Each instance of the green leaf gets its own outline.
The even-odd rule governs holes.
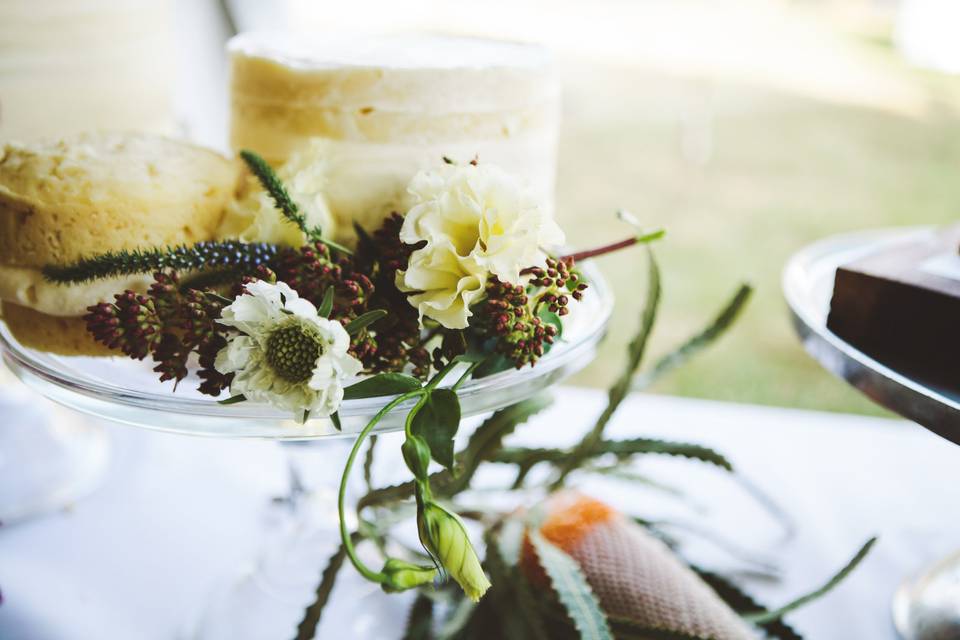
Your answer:
[[[433,459],[444,467],[452,470],[454,462],[454,438],[458,430],[461,416],[459,401],[456,393],[448,389],[434,389],[427,397],[426,401],[413,420],[411,429],[414,434],[422,437],[429,445]]]
[[[550,488],[555,490],[561,487],[568,474],[581,465],[589,454],[601,441],[605,428],[629,392],[633,378],[639,368],[658,313],[661,291],[661,281],[659,268],[652,250],[646,250],[648,261],[648,281],[646,301],[642,312],[639,329],[628,347],[628,359],[623,372],[608,392],[608,402],[591,431],[586,434],[570,455],[561,465],[558,473]]]
[[[363,314],[352,321],[345,327],[348,334],[353,335],[357,334],[363,329],[388,315],[388,311],[381,309],[376,309]]]
[[[447,617],[437,635],[438,640],[453,640],[460,637],[461,632],[465,631],[473,618],[473,614],[477,610],[478,606],[468,598],[462,598],[453,605]]]
[[[330,420],[334,427],[338,432],[342,430],[342,426],[340,417],[339,412],[335,412],[330,415]]]
[[[656,362],[652,369],[636,378],[633,383],[632,389],[639,390],[647,388],[654,382],[671,371],[681,366],[709,346],[733,325],[751,296],[753,289],[749,284],[742,284],[736,293],[715,318],[701,331],[689,339],[679,347]]]
[[[737,585],[722,575],[694,566],[690,567],[708,584],[726,604],[739,614],[752,613],[766,609],[749,594],[744,591]],[[803,640],[802,636],[790,626],[781,620],[774,620],[760,625],[768,637],[777,640]]]
[[[561,339],[563,332],[563,322],[561,318],[558,314],[552,312],[544,306],[539,313],[539,317],[546,323],[554,326],[557,330],[556,339]],[[544,344],[545,354],[552,345],[548,344]]]
[[[549,640],[539,615],[529,583],[516,567],[509,564],[501,552],[501,547],[497,533],[491,527],[484,536],[486,551],[484,566],[490,574],[493,586],[487,597],[492,603],[501,629],[500,637],[504,640]]]
[[[325,318],[329,318],[333,308],[334,292],[334,288],[331,286],[325,291],[323,299],[318,311],[318,316]]]
[[[603,440],[587,453],[587,459],[611,453],[623,458],[644,454],[655,454],[679,456],[697,460],[720,467],[728,471],[733,471],[732,463],[722,454],[705,446],[689,443],[642,438],[625,440]],[[492,461],[494,462],[530,466],[543,462],[562,464],[571,454],[571,450],[555,448],[526,448],[518,447],[499,450]]]
[[[474,379],[479,379],[514,368],[516,366],[507,358],[503,354],[496,353],[486,357],[474,371],[473,376]]]
[[[663,238],[666,234],[666,229],[656,229],[652,231],[641,233],[636,239],[637,244],[646,244]]]
[[[204,295],[212,300],[228,306],[232,304],[234,300],[221,295],[215,292],[209,291],[205,291]]]
[[[551,398],[544,393],[505,408],[495,413],[482,424],[471,436],[468,445],[457,457],[458,463],[458,474],[455,478],[450,471],[446,470],[431,474],[429,480],[436,494],[449,498],[467,489],[475,473],[483,461],[492,460],[501,448],[503,439],[531,417],[551,404]],[[358,511],[371,506],[379,506],[406,500],[414,495],[416,483],[410,481],[376,489],[363,496],[358,502],[357,507]]]
[[[540,531],[532,531],[529,537],[542,567],[550,579],[551,584],[567,614],[578,631],[582,640],[614,640],[606,616],[576,561],[544,538]]]
[[[656,454],[683,457],[700,461],[720,467],[728,471],[733,471],[733,465],[724,455],[706,446],[691,443],[642,438],[626,440],[602,442],[601,451],[615,454],[619,456],[626,456],[638,454]]]
[[[399,373],[382,373],[370,377],[345,388],[343,399],[347,400],[398,395],[421,388],[421,382],[412,376]]]
[[[246,397],[242,394],[239,394],[220,401],[219,399],[218,404],[223,405],[230,405],[246,401]]]
[[[431,640],[433,636],[432,632],[433,626],[433,601],[421,592],[415,599],[408,615],[407,623],[404,634],[403,640]]]
[[[378,439],[377,435],[376,434],[369,436],[369,444],[365,455],[363,467],[363,473],[364,481],[368,491],[372,491],[373,489],[372,471],[375,457],[376,446]]]
[[[324,609],[333,590],[339,570],[342,568],[347,555],[345,547],[341,544],[338,549],[328,561],[327,565],[323,571],[320,582],[315,591],[314,600],[304,612],[304,616],[297,628],[297,634],[294,640],[313,640]],[[352,539],[355,543],[360,537],[353,533]]]
[[[764,624],[781,618],[788,613],[801,607],[815,600],[829,592],[847,577],[859,564],[866,556],[877,541],[877,537],[872,537],[865,543],[848,563],[836,574],[832,577],[821,587],[777,609],[744,615],[745,619],[756,624]]]
[[[705,640],[703,635],[693,635],[678,631],[638,624],[630,620],[615,618],[611,618],[610,623],[615,633],[616,640]]]

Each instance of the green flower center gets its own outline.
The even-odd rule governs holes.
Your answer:
[[[322,344],[318,335],[298,323],[290,323],[273,331],[267,339],[266,361],[280,378],[295,384],[306,382],[311,377],[316,361],[322,353]]]

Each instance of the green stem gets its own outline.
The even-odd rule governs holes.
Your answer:
[[[460,363],[460,358],[457,357],[453,359],[430,380],[424,387],[425,390],[431,390],[437,387],[442,380]]]
[[[456,391],[462,386],[472,374],[480,365],[483,361],[482,360],[477,362],[472,363],[451,388],[451,390]]]
[[[354,463],[363,442],[380,421],[392,410],[397,406],[410,399],[424,394],[424,389],[419,389],[397,397],[383,407],[371,420],[359,434],[349,454],[341,479],[338,495],[338,509],[341,540],[348,557],[359,573],[372,582],[383,583],[387,577],[381,572],[375,572],[362,563],[356,554],[352,539],[347,527],[345,515],[345,502],[347,482]]]
[[[372,582],[382,583],[387,579],[383,573],[374,571],[362,563],[357,556],[345,519],[345,502],[347,482],[352,468],[363,442],[381,420],[392,410],[407,400],[418,397],[418,401],[408,414],[405,424],[405,434],[410,436],[413,418],[427,401],[430,391],[437,387],[440,383],[459,363],[459,359],[454,359],[435,375],[424,387],[396,397],[381,409],[377,413],[358,435],[348,457],[341,479],[338,495],[338,509],[341,539],[348,558],[359,573]],[[429,493],[429,483],[425,482],[427,492]]]
[[[405,423],[405,437],[409,438],[412,434],[412,427],[414,419],[419,412],[427,402],[429,399],[429,393],[424,392],[421,396],[417,403],[408,414]]]

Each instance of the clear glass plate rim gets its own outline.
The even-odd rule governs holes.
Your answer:
[[[179,397],[174,393],[133,392],[122,386],[101,381],[92,381],[53,369],[45,363],[32,358],[13,342],[6,326],[0,323],[0,346],[5,360],[52,385],[100,401],[106,401],[140,410],[162,411],[195,416],[242,419],[289,419],[288,413],[263,404],[243,403],[232,405],[222,405],[211,399]],[[608,285],[595,265],[586,262],[580,267],[590,284],[585,300],[596,307],[583,309],[590,312],[590,327],[574,340],[561,340],[534,368],[520,371],[510,370],[476,380],[467,381],[458,391],[462,399],[493,392],[514,385],[518,375],[545,376],[594,346],[605,332],[613,309],[613,297]],[[394,396],[379,397],[344,401],[339,412],[345,417],[372,415]]]

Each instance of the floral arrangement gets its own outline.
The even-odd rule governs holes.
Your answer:
[[[548,611],[561,611],[549,637],[691,637],[678,632],[664,636],[606,614],[585,578],[565,552],[539,536],[530,523],[537,515],[478,510],[455,503],[482,464],[513,465],[517,471],[513,489],[522,487],[532,469],[543,466],[554,469],[546,490],[560,490],[572,472],[612,474],[643,454],[683,456],[732,471],[729,461],[717,452],[693,444],[644,439],[621,441],[604,439],[606,425],[630,390],[650,382],[700,351],[732,323],[750,294],[744,286],[710,325],[642,375],[638,373],[660,301],[659,269],[649,249],[647,302],[622,375],[610,390],[608,406],[579,444],[570,450],[510,448],[503,441],[515,428],[546,405],[543,399],[529,400],[495,413],[473,434],[463,451],[454,452],[454,438],[460,426],[459,389],[467,380],[536,364],[563,334],[565,316],[590,291],[577,261],[660,239],[663,231],[637,231],[618,243],[578,253],[556,253],[565,240],[561,229],[510,176],[493,165],[445,163],[439,170],[420,172],[409,185],[411,207],[386,219],[378,230],[355,229],[357,244],[351,249],[331,239],[305,215],[273,170],[255,153],[240,154],[284,220],[307,241],[301,246],[234,240],[103,254],[43,270],[48,280],[69,283],[133,273],[155,273],[148,292],[125,291],[89,309],[86,327],[96,340],[136,360],[151,358],[161,381],[182,382],[195,367],[201,393],[225,397],[220,403],[259,402],[282,408],[299,421],[327,417],[339,428],[338,408],[346,398],[390,397],[359,433],[345,465],[339,493],[341,548],[331,560],[297,634],[300,639],[312,638],[339,569],[348,559],[360,574],[389,592],[419,589],[406,637],[430,639],[436,618],[445,616],[446,637],[548,637],[537,622]],[[407,407],[401,453],[413,480],[397,486],[372,488],[369,475],[374,446],[368,447],[364,467],[370,491],[355,506],[363,526],[350,532],[346,516],[346,481],[369,435],[388,413]],[[768,612],[720,576],[701,575],[726,602],[778,639],[799,637],[779,620],[791,607]],[[388,554],[391,524],[413,501],[421,547]],[[533,547],[551,589],[532,589],[530,573],[522,570],[518,550],[525,542]],[[365,540],[374,541],[385,557],[379,571],[364,564],[355,547]],[[473,545],[463,518],[475,520],[483,527],[486,555],[482,562]],[[444,585],[447,576],[460,587],[455,591]],[[522,605],[522,616],[510,610],[516,601]],[[657,525],[639,520],[657,534]]]

